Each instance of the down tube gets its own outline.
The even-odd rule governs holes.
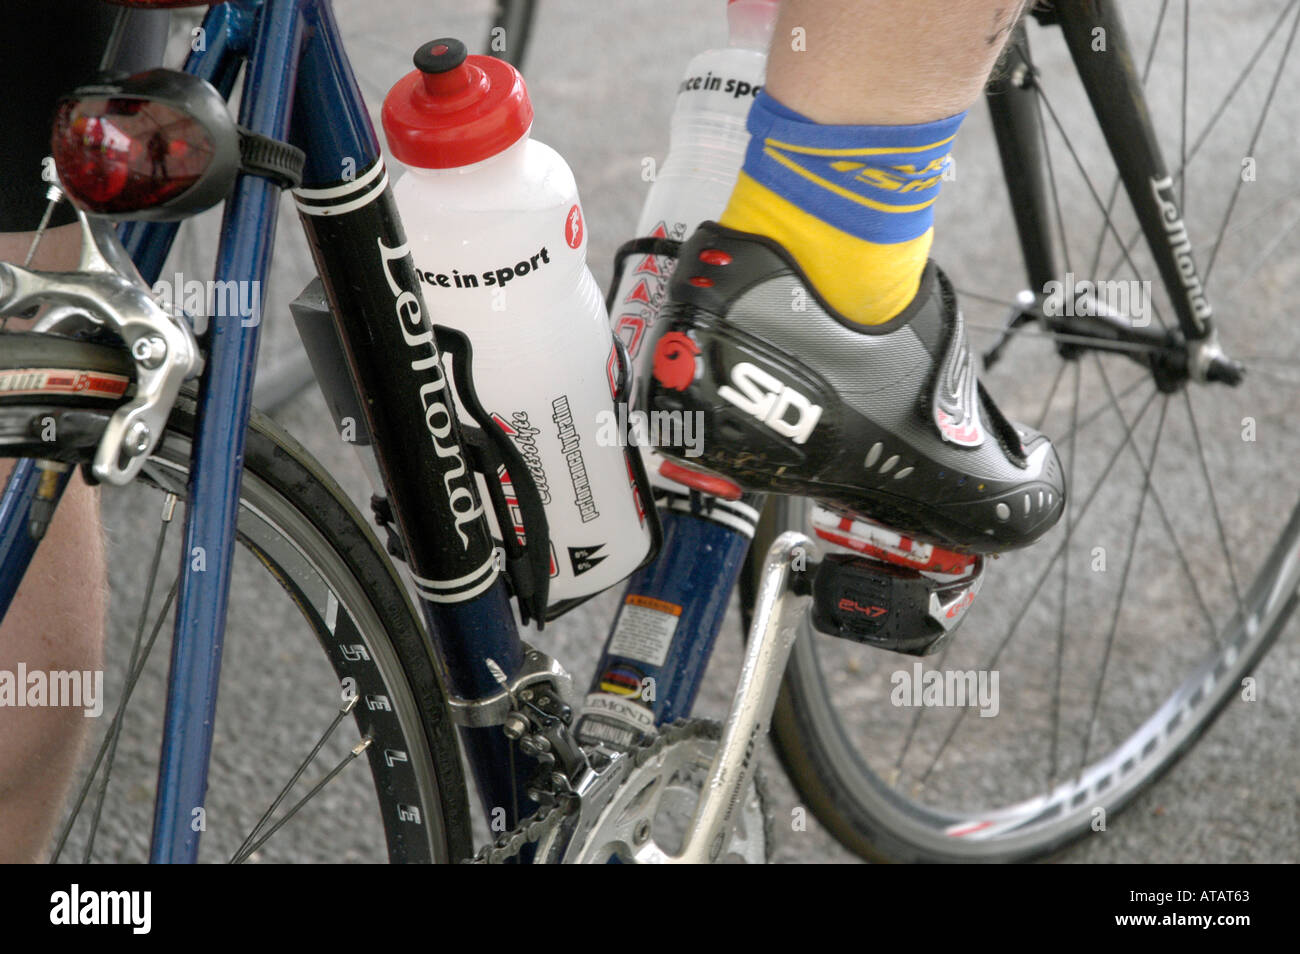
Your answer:
[[[661,493],[658,498],[664,534],[661,556],[631,577],[576,727],[577,738],[585,744],[624,748],[655,727],[690,715],[763,506],[761,496],[747,496],[738,501],[725,501],[699,494]]]
[[[302,188],[295,192],[296,203],[345,351],[353,381],[363,395],[378,464],[406,550],[406,558],[430,632],[454,695],[473,701],[499,690],[487,660],[492,659],[509,678],[522,666],[522,645],[472,473],[468,468],[448,387],[373,127],[340,44],[328,5],[320,2],[310,12],[313,30],[300,63],[298,97],[304,103],[329,104],[329,109],[303,108],[295,112],[292,138],[307,154]],[[486,811],[503,806],[511,826],[518,807],[527,808],[511,765],[511,749],[499,726],[464,730],[465,745]]]

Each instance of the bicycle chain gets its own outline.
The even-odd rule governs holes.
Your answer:
[[[511,831],[501,834],[491,843],[480,848],[473,858],[465,859],[464,864],[502,864],[517,857],[527,844],[535,843],[559,825],[563,818],[577,807],[577,799],[570,800],[543,807]]]
[[[577,796],[562,797],[554,804],[544,806],[509,832],[504,832],[489,844],[479,849],[473,857],[462,862],[469,864],[501,864],[516,858],[526,845],[535,843],[558,827],[565,817],[579,809],[581,802]],[[641,766],[668,745],[692,738],[720,738],[721,727],[718,723],[705,720],[680,719],[661,728],[655,738],[637,744],[623,757],[630,757],[634,768]],[[764,793],[764,786],[760,785],[760,798]]]

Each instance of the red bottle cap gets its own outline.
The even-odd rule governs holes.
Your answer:
[[[396,83],[385,98],[380,115],[392,156],[411,167],[438,169],[461,167],[492,157],[520,140],[528,131],[534,115],[522,76],[506,61],[483,55],[467,56],[466,45],[453,38],[441,38],[422,45],[412,57],[416,68]]]

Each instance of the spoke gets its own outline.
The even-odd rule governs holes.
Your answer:
[[[1225,234],[1225,240],[1243,234],[1257,234],[1261,231],[1259,226],[1266,221],[1276,217],[1281,208],[1294,202],[1300,194],[1300,186],[1288,186],[1270,196],[1262,205],[1262,208],[1247,218],[1237,218]]]
[[[902,775],[902,768],[918,729],[921,717],[926,707],[920,706],[915,708],[914,714],[905,737],[903,747],[895,761],[892,775],[888,782],[892,787],[896,787]],[[942,651],[935,664],[936,669],[943,671],[946,659],[955,641],[950,640]]]
[[[1105,346],[1096,348],[1099,350],[1132,353],[1148,353],[1164,351],[1165,346],[1158,344],[1144,344],[1135,342],[1112,341],[1085,335],[1080,335],[1033,328],[1031,329],[1021,328],[1014,333],[1015,335],[1050,339],[1054,342],[1098,346],[1099,341],[1103,341]],[[967,322],[967,328],[1002,332],[1002,328],[977,323]]]
[[[1067,364],[1072,363],[1077,366],[1078,362],[1067,362],[1063,360],[1058,363],[1058,368],[1039,414],[1033,426],[1035,430],[1041,431],[1049,411]],[[1072,426],[1071,434],[1075,433]]]
[[[994,667],[1044,584],[1052,572],[1068,541],[1063,541],[1048,559],[1030,591],[984,668],[989,671]],[[1076,515],[1076,521],[1080,521],[1085,516],[1127,443],[1128,437],[1127,433],[1112,453],[1098,479]],[[960,708],[948,732],[921,778],[921,785],[929,777],[970,709]],[[1130,429],[1136,428],[1152,404],[1158,392],[1153,388]]]
[[[129,659],[128,672],[133,671],[137,665],[147,623],[167,534],[173,519],[177,497],[172,493],[167,493],[164,498],[159,530],[150,564],[144,596]],[[92,815],[90,829],[82,860],[82,864],[90,862],[94,844],[110,779],[125,714],[126,694],[120,700],[109,735],[109,744],[104,766],[104,773],[98,790]]]
[[[1069,586],[1069,563],[1068,546],[1073,534],[1072,499],[1067,497],[1064,509],[1065,523],[1065,551],[1062,555],[1062,578],[1056,650],[1051,739],[1050,744],[1046,790],[1051,792],[1056,778],[1058,754],[1065,633],[1068,608]],[[1069,465],[1067,476],[1067,487],[1074,487],[1075,477],[1077,420],[1080,396],[1081,364],[1075,361],[1073,379],[1070,436],[1068,444]]]
[[[1172,174],[1173,181],[1181,182],[1184,176],[1187,164],[1193,160],[1226,110],[1258,63],[1264,51],[1271,43],[1284,19],[1300,0],[1291,0],[1265,32],[1262,41],[1235,80],[1224,98],[1215,109],[1203,130],[1189,149],[1184,164]],[[1142,233],[1140,227],[1135,229],[1129,239],[1122,247],[1121,257],[1116,259],[1107,273],[1113,275],[1118,268],[1124,254],[1131,251],[1133,246],[1141,237]]]
[[[968,289],[955,289],[957,295],[959,299],[973,299],[1001,306],[1009,309],[1014,307],[1014,303],[1009,301],[1003,297],[987,294],[975,292]],[[982,326],[991,328],[995,326]],[[998,328],[999,331],[1003,329]]]
[[[1182,569],[1188,579],[1191,590],[1206,621],[1211,642],[1217,646],[1221,645],[1214,619],[1194,574],[1187,560],[1185,550],[1179,542],[1171,520],[1164,506],[1158,490],[1153,484],[1151,488],[1151,498],[1156,507]],[[1117,400],[1113,398],[1114,393],[1102,363],[1098,358],[1096,362],[1098,371],[1116,414],[1124,424],[1126,420]],[[1144,480],[1150,477],[1135,442],[1130,441],[1129,445],[1137,464],[1143,473]]]
[[[1130,576],[1138,541],[1147,498],[1151,488],[1151,472],[1154,468],[1166,418],[1169,400],[1167,395],[1162,397],[1161,405],[1149,462],[1145,475],[1122,574],[1103,653],[1102,664],[1083,746],[1079,767],[1080,778],[1088,763],[1087,759],[1095,729],[1106,677]]]
[[[1254,129],[1245,155],[1254,157],[1260,135],[1287,61],[1300,23],[1300,12],[1293,19],[1293,23],[1267,95]],[[1242,175],[1237,175],[1232,195],[1212,247],[1202,281],[1207,286],[1225,233],[1241,191],[1244,181]]]
[[[355,745],[345,757],[328,773],[300,800],[259,839],[244,852],[233,858],[231,863],[238,864],[243,863],[265,844],[273,835],[359,756],[369,748],[373,740],[368,736]]]
[[[58,859],[107,751],[108,741],[117,729],[120,714],[124,712],[128,701],[147,663],[159,633],[178,591],[179,574],[171,586],[136,667],[131,671],[124,689],[124,696],[108,732],[108,736],[100,747],[55,846],[50,863],[56,863]]]
[[[1127,249],[1122,247],[1122,240],[1084,165],[1051,102],[1040,83],[1037,87],[1039,94],[1039,100],[1049,113],[1064,145],[1071,156],[1091,196],[1103,216],[1105,227],[1121,245],[1121,249],[1124,259],[1135,274],[1140,274]],[[1151,304],[1153,312],[1162,328],[1167,329],[1167,325],[1160,310],[1153,300]]]
[[[353,696],[336,714],[333,720],[321,735],[316,744],[297,769],[239,846],[232,857],[230,863],[235,863],[245,852],[248,847],[259,834],[266,823],[274,813],[311,763],[316,757],[345,717],[355,708],[359,696]]]
[[[1224,299],[1232,296],[1263,267],[1278,250],[1295,229],[1300,225],[1300,210],[1297,210],[1274,238],[1270,240],[1263,250],[1251,257],[1251,264],[1228,291],[1224,293]],[[1266,214],[1270,214],[1276,212],[1276,206],[1272,206]]]
[[[1074,433],[1080,433],[1106,413],[1110,409],[1105,405],[1099,405],[1096,409],[1088,414],[1079,424],[1077,428],[1062,436],[1060,440],[1070,439]],[[1144,374],[1138,376],[1135,380],[1124,388],[1117,396],[1117,400],[1121,401],[1131,394],[1145,382],[1149,381],[1149,377]]]
[[[1198,426],[1189,394],[1185,389],[1183,394],[1201,471],[1206,483],[1212,514],[1239,615],[1242,620],[1247,619],[1230,550],[1228,546],[1225,528],[1221,517],[1208,467]]]
[[[1184,162],[1175,175],[1183,177],[1187,164],[1194,158],[1223,114],[1230,103],[1254,69],[1266,48],[1271,44],[1287,14],[1295,7],[1300,0],[1290,0],[1266,31],[1260,44],[1234,81],[1224,98],[1216,108],[1205,126],[1188,151]]]

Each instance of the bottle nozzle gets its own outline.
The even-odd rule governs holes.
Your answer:
[[[422,74],[423,89],[431,96],[442,99],[462,93],[476,85],[475,80],[480,78],[465,63],[468,54],[465,45],[455,38],[439,38],[422,45],[413,56],[413,64]]]
[[[393,157],[407,165],[425,169],[446,169],[471,164],[495,155],[526,136],[534,115],[519,71],[503,60],[468,53],[463,42],[447,36],[422,44],[413,55],[414,70],[402,77],[390,90],[383,103],[382,122]]]

